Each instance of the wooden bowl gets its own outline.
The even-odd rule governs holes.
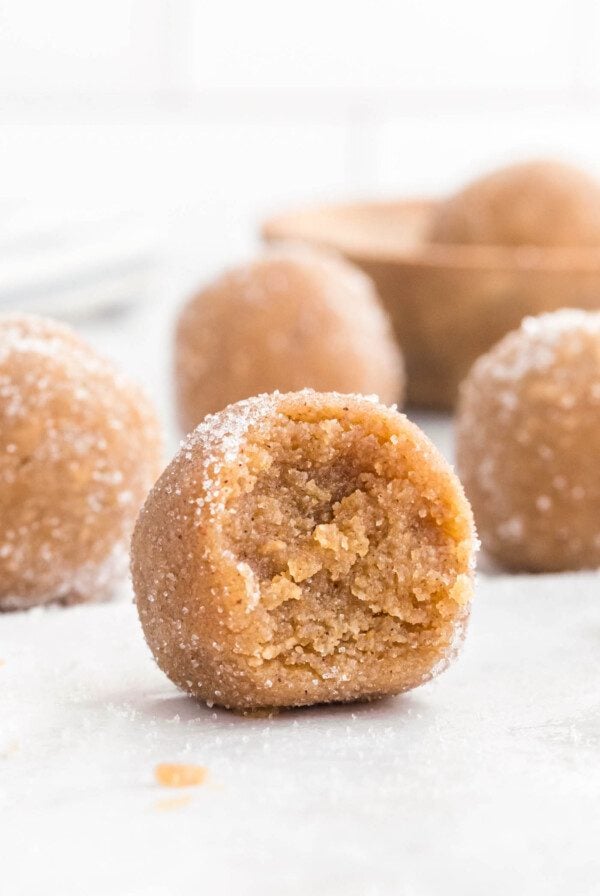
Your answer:
[[[337,250],[371,276],[390,315],[407,364],[408,400],[411,404],[436,408],[453,407],[459,386],[474,360],[527,316],[566,307],[600,309],[600,248],[553,248],[428,244],[425,236],[436,201],[416,200],[340,205],[310,209],[273,218],[263,225],[263,237],[268,240],[300,241]]]

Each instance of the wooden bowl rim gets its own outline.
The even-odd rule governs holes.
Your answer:
[[[261,228],[261,236],[268,242],[282,241],[300,242],[335,250],[359,264],[383,264],[402,269],[407,267],[475,271],[583,273],[600,272],[600,247],[556,247],[483,245],[439,244],[423,242],[396,250],[384,246],[378,247],[371,244],[361,247],[359,243],[318,234],[312,238],[305,228],[307,223],[319,218],[363,214],[367,211],[371,214],[388,213],[392,209],[400,209],[407,214],[433,209],[440,199],[417,197],[395,200],[382,200],[315,205],[271,217],[264,222]]]

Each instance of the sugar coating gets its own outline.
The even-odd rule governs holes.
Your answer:
[[[598,462],[600,455],[600,313],[566,309],[524,320],[520,329],[509,334],[476,362],[461,389],[457,422],[457,451],[460,474],[473,507],[483,546],[491,556],[508,568],[536,571],[556,571],[600,566],[600,476]]]
[[[150,494],[139,517],[132,543],[132,571],[138,610],[145,636],[159,666],[179,687],[206,701],[237,709],[297,705],[371,698],[414,688],[444,668],[459,649],[472,593],[475,540],[470,509],[455,474],[424,435],[404,416],[369,397],[303,390],[299,393],[262,395],[236,404],[210,416],[191,433]]]
[[[0,316],[0,610],[17,609],[55,601],[67,603],[106,598],[127,572],[128,541],[138,509],[159,471],[161,446],[158,422],[146,398],[68,328],[50,320],[24,315]]]
[[[429,237],[432,242],[441,243],[550,247],[585,246],[600,247],[600,184],[590,176],[574,167],[558,162],[540,160],[507,166],[478,179],[440,204],[432,220]]]
[[[390,325],[371,281],[355,267],[335,255],[303,247],[289,247],[273,250],[249,264],[230,270],[187,302],[178,320],[175,351],[176,393],[181,427],[188,432],[207,415],[239,400],[272,390],[291,391],[307,387],[345,392],[377,393],[384,402],[401,402],[404,390],[404,373],[401,353],[394,341]]]

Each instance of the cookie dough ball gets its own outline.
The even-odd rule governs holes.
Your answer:
[[[138,511],[160,468],[160,431],[153,411],[139,390],[123,379],[70,329],[49,320],[26,316],[4,316],[0,318],[0,610],[15,609],[56,601],[75,602],[107,598],[127,571],[128,540]]]
[[[139,614],[146,638],[159,666],[179,687],[208,702],[239,709],[364,699],[402,692],[421,684],[446,666],[460,643],[472,593],[473,529],[470,509],[456,476],[424,435],[401,414],[365,397],[305,390],[298,393],[263,395],[231,406],[206,420],[190,435],[149,496],[138,520],[132,544],[132,570]]]
[[[458,414],[458,468],[472,504],[482,542],[487,552],[502,565],[514,570],[555,571],[600,566],[600,314],[574,310],[564,310],[534,318],[526,318],[519,330],[511,333],[475,363],[461,390]]]
[[[534,161],[506,167],[476,180],[462,191],[440,204],[432,222],[430,238],[433,242],[441,243],[552,247],[585,246],[600,247],[600,184],[584,172],[565,164],[549,161]]]
[[[231,270],[192,299],[181,313],[176,334],[176,379],[179,416],[183,429],[188,432],[207,415],[236,401],[264,392],[308,388],[377,394],[384,403],[402,402],[404,384],[403,363],[388,321],[370,280],[352,265],[333,255],[301,248],[271,252],[250,265]]]

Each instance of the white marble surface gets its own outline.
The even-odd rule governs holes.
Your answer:
[[[600,573],[536,577],[481,574],[465,649],[456,665],[434,682],[408,695],[374,704],[297,711],[253,720],[206,708],[180,694],[156,668],[146,648],[129,595],[110,605],[43,610],[0,617],[0,891],[8,896],[170,896],[174,894],[315,894],[427,896],[444,893],[474,896],[597,894],[600,880]],[[167,290],[163,303],[83,327],[93,341],[145,382],[169,420],[167,345],[171,315]],[[196,762],[209,768],[209,780],[177,802],[181,794],[159,788],[152,777],[156,763]],[[446,452],[451,448],[449,422],[431,417],[420,420]]]

